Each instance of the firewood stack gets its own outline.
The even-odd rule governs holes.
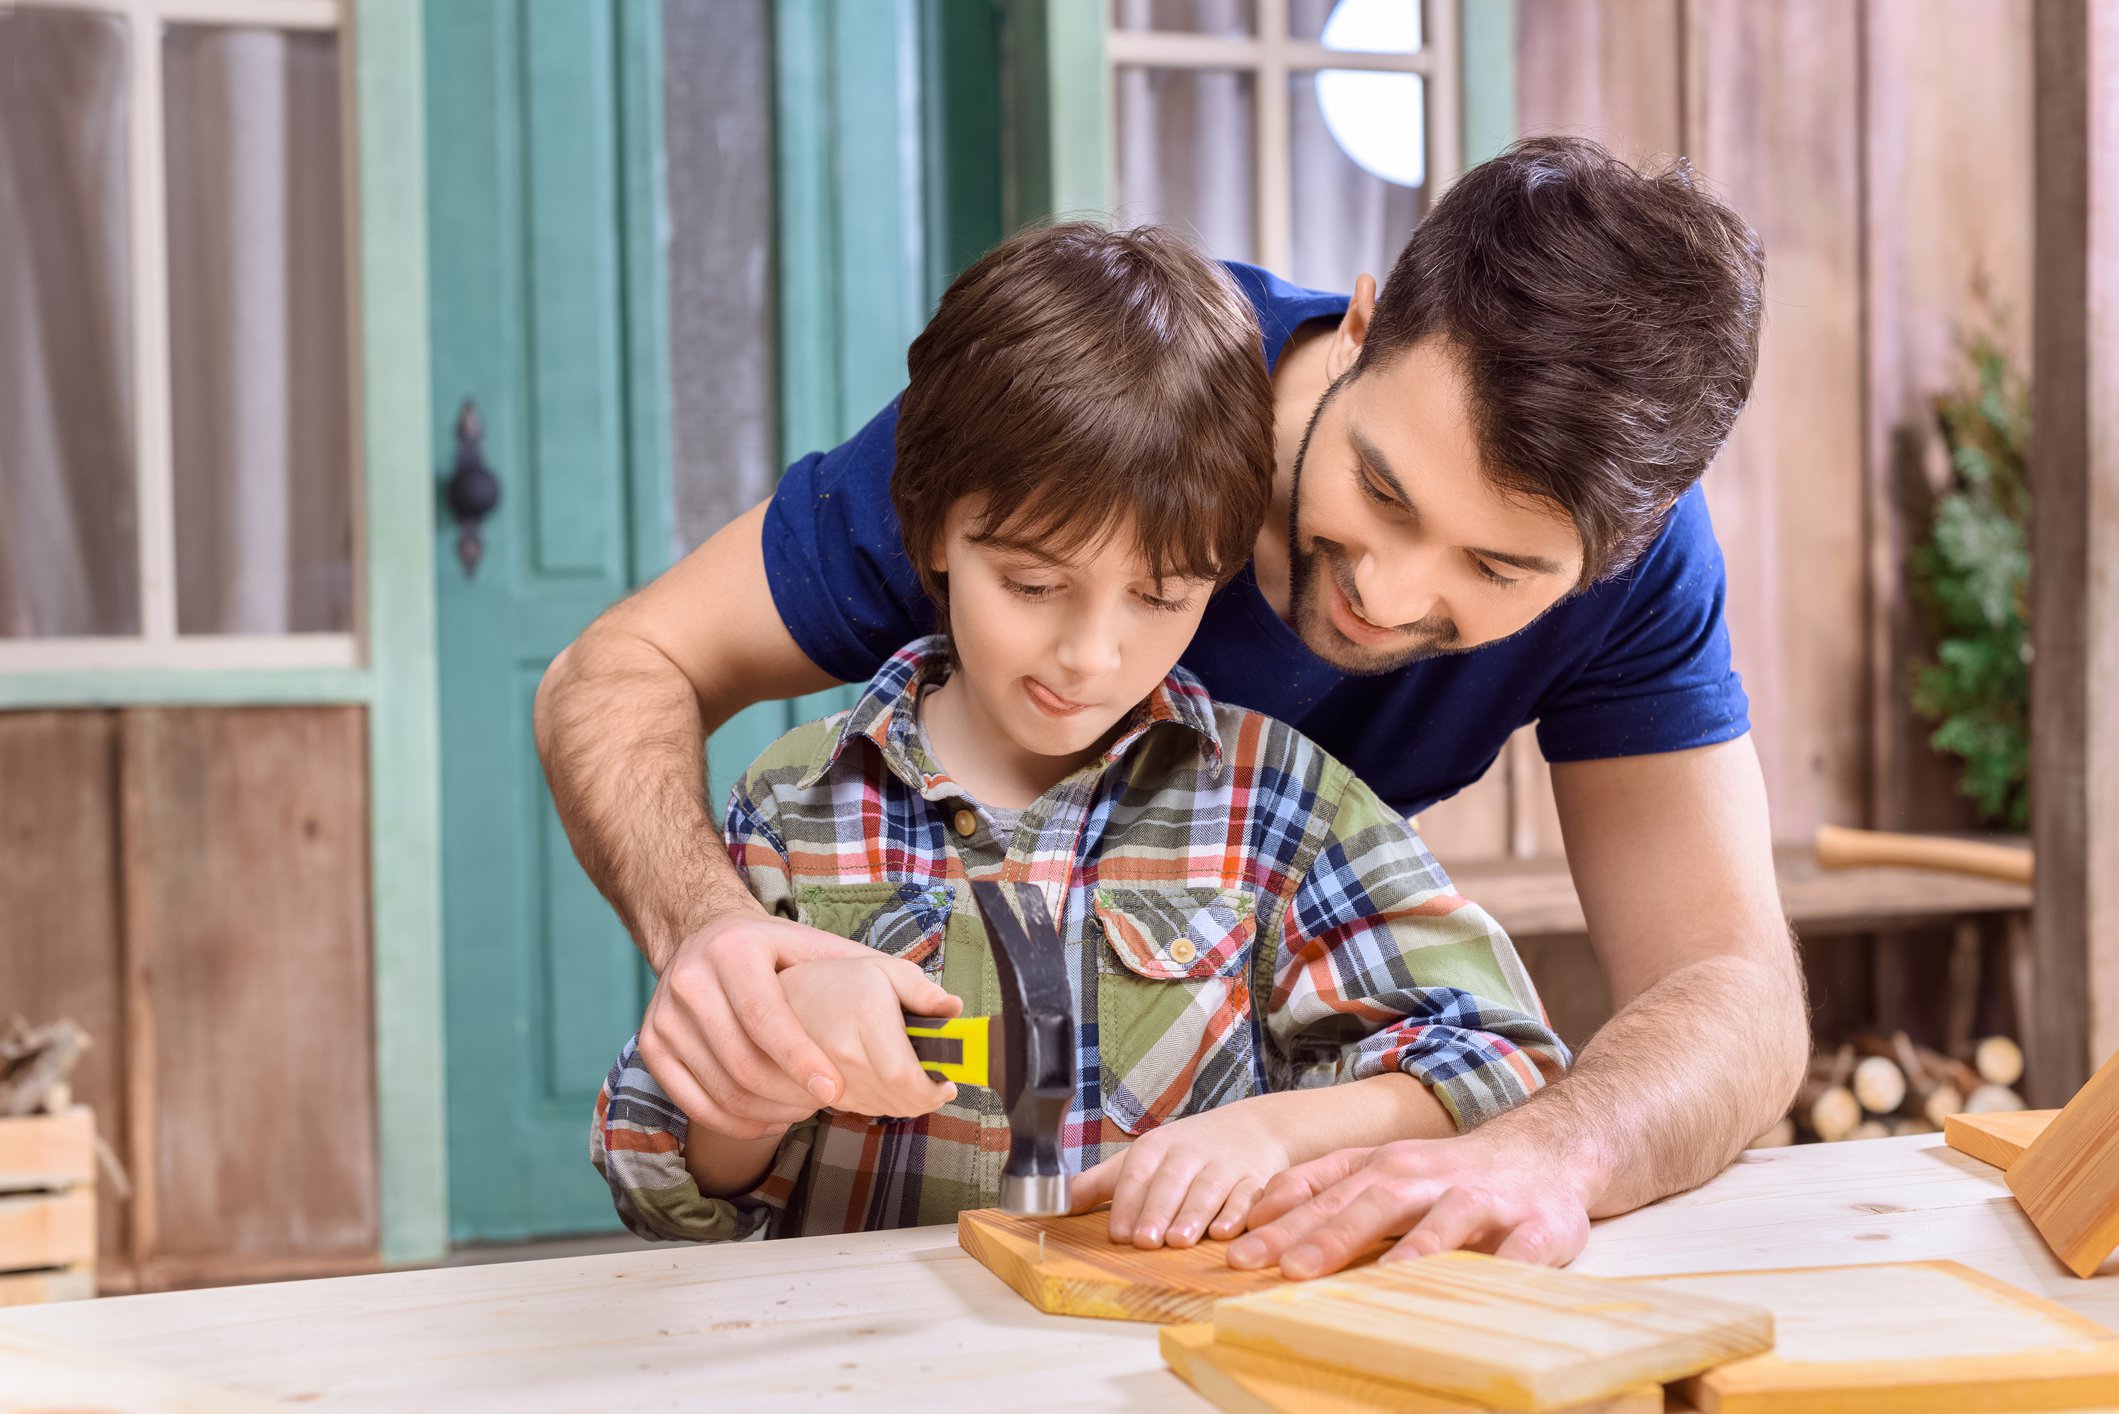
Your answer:
[[[1967,1059],[1954,1058],[1915,1043],[1902,1031],[1888,1037],[1864,1033],[1815,1056],[1788,1118],[1753,1143],[1756,1148],[1805,1140],[1834,1141],[1936,1132],[1949,1114],[2023,1109],[2024,1103],[2013,1087],[2024,1071],[2021,1048],[2007,1036],[1989,1036],[1970,1048]]]

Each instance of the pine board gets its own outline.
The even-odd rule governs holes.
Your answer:
[[[94,1130],[92,1113],[87,1106],[76,1105],[59,1114],[42,1114],[0,1118],[0,1193],[45,1190],[60,1190],[90,1183],[95,1175]]]
[[[1230,1269],[1225,1258],[1227,1243],[1209,1240],[1188,1248],[1141,1249],[1109,1241],[1108,1210],[1042,1220],[986,1209],[960,1212],[957,1224],[958,1245],[1042,1311],[1052,1314],[1164,1323],[1209,1320],[1215,1301],[1290,1285],[1274,1268],[1249,1271]],[[1389,1245],[1381,1243],[1360,1261],[1370,1262]]]
[[[2005,1180],[2026,1214],[2062,1263],[2079,1277],[2091,1277],[2119,1245],[2119,1052],[2114,1053],[2007,1171]]]
[[[105,1352],[87,1350],[11,1332],[0,1332],[0,1414],[59,1414],[59,1410],[91,1414],[259,1414],[288,1407],[278,1401],[206,1383],[179,1374],[113,1359]]]
[[[1949,1147],[2004,1171],[2008,1170],[2060,1111],[2054,1110],[2027,1110],[2021,1111],[1950,1115],[1944,1121],[1944,1134]]]
[[[1278,1357],[1256,1350],[1216,1342],[1211,1324],[1166,1325],[1159,1333],[1161,1350],[1168,1365],[1206,1400],[1230,1414],[1409,1414],[1487,1414],[1483,1406],[1337,1368]],[[1662,1387],[1647,1383],[1615,1396],[1569,1407],[1562,1414],[1666,1414]]]
[[[93,1263],[95,1257],[96,1211],[93,1190],[80,1188],[58,1195],[31,1194],[0,1197],[0,1272]]]
[[[1681,1384],[1678,1391],[1705,1414],[1931,1414],[2103,1409],[2119,1403],[2119,1339],[2087,1318],[1952,1260],[1927,1262],[1699,1274],[1651,1279],[1665,1290],[1765,1307],[1773,1313],[1777,1338],[1773,1352],[1719,1366]]]
[[[1221,1302],[1213,1313],[1217,1340],[1435,1390],[1498,1409],[1542,1412],[1612,1396],[1638,1383],[1678,1379],[1720,1363],[1772,1347],[1773,1318],[1763,1309],[1662,1290],[1650,1283],[1624,1283],[1461,1252],[1415,1261],[1394,1262]]]

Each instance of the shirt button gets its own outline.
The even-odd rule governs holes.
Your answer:
[[[973,811],[967,808],[959,808],[953,818],[953,826],[960,836],[968,838],[975,833],[977,826],[977,819]]]
[[[1187,938],[1179,938],[1171,945],[1170,954],[1174,961],[1181,965],[1187,965],[1195,959],[1197,952],[1195,945]]]

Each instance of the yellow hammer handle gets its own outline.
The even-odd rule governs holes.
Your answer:
[[[1972,841],[1821,825],[1816,832],[1815,847],[1819,866],[1830,869],[1871,866],[1893,866],[1923,868],[1978,876],[2027,885],[2032,884],[2034,875],[2033,855],[2030,849]]]

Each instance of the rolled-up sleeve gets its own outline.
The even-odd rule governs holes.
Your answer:
[[[1291,898],[1275,964],[1266,1028],[1283,1055],[1311,1055],[1336,1047],[1335,1079],[1344,1082],[1398,1070],[1427,1084],[1463,1131],[1517,1105],[1564,1072],[1571,1057],[1547,1023],[1532,983],[1506,934],[1483,909],[1458,894],[1413,829],[1356,780],[1349,782],[1337,804],[1332,831]]]
[[[706,1242],[744,1239],[762,1230],[775,1237],[809,1154],[817,1122],[813,1119],[791,1128],[784,1137],[764,1178],[748,1192],[724,1197],[703,1196],[683,1161],[688,1121],[639,1060],[637,1035],[626,1043],[604,1082],[595,1104],[590,1159],[609,1187],[617,1213],[629,1231],[648,1239]]]

